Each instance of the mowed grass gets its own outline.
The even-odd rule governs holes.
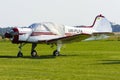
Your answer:
[[[24,53],[24,57],[22,58],[17,58],[16,56],[18,52],[18,45],[10,43],[9,41],[1,41],[0,44],[0,80],[120,80],[120,41],[98,41],[80,42],[72,43],[63,45],[61,52],[62,56],[54,57],[53,58],[52,53],[55,48],[56,47],[52,48],[51,49],[49,45],[38,44],[37,48],[36,49],[38,53],[39,57],[35,58],[32,58],[30,55],[31,48],[31,44],[28,44],[24,46],[22,52]]]

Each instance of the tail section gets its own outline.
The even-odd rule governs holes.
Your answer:
[[[84,40],[84,41],[95,40],[99,40],[108,38],[110,35],[113,35],[112,30],[111,24],[110,23],[104,16],[100,15],[98,15],[95,19],[93,25],[89,27],[91,27],[93,31],[93,32],[91,37]]]
[[[94,22],[92,26],[91,27],[93,28],[94,32],[112,32],[112,28],[110,23],[105,17],[100,14],[101,15],[99,15],[96,17]]]

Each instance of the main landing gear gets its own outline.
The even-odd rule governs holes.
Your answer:
[[[35,49],[37,45],[38,44],[34,43],[32,44],[31,55],[33,57],[37,57],[38,56],[36,50]]]
[[[62,41],[57,41],[57,50],[53,51],[53,56],[60,56],[60,50],[62,46]]]

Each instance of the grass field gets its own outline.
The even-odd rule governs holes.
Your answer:
[[[97,41],[83,42],[68,44],[64,45],[61,51],[61,53],[64,55],[57,57],[50,56],[52,55],[52,51],[56,48],[50,48],[50,46],[41,44],[38,45],[36,49],[38,53],[39,57],[35,58],[30,57],[30,53],[31,45],[29,44],[24,46],[23,49],[24,57],[22,58],[18,58],[16,57],[18,50],[18,45],[14,44],[14,45],[11,43],[7,41],[1,41],[0,44],[0,80],[120,80],[120,41]]]

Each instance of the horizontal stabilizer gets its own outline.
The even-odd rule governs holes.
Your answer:
[[[84,40],[82,41],[87,41],[96,40],[100,40],[109,38],[111,35],[114,35],[114,33],[93,33],[91,37]]]

